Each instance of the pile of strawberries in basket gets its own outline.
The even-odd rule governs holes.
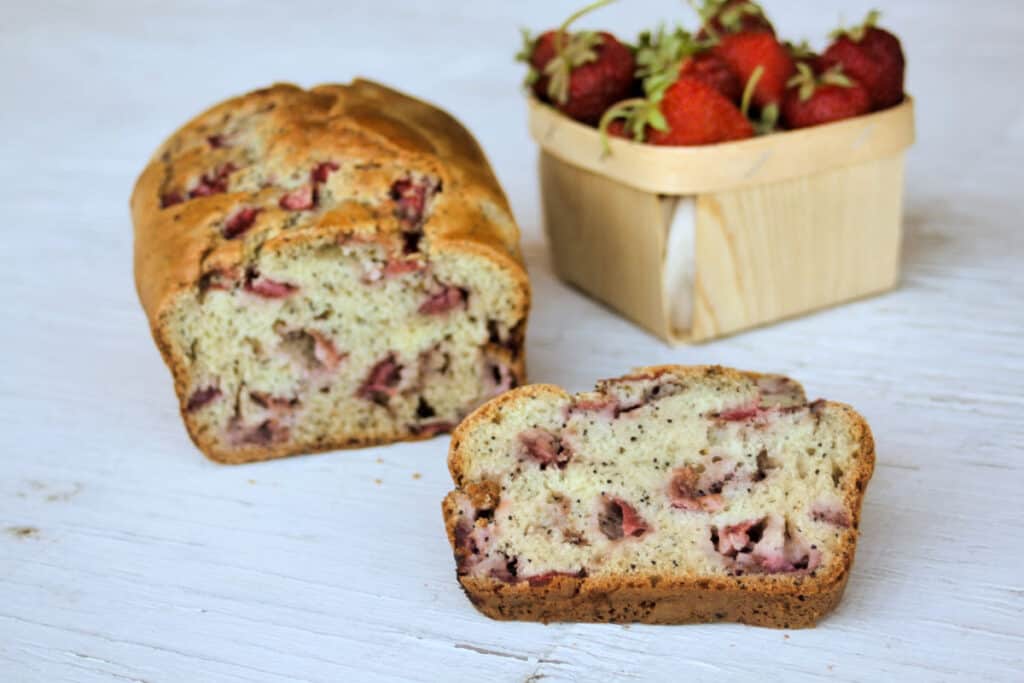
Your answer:
[[[899,38],[876,25],[880,15],[872,11],[861,25],[834,31],[827,49],[818,54],[807,45],[781,41],[760,4],[741,0],[705,0],[693,3],[702,24],[694,34],[680,27],[643,32],[632,46],[606,32],[570,30],[576,19],[614,0],[601,0],[572,15],[562,26],[533,38],[525,34],[526,46],[517,57],[531,66],[527,80],[535,95],[575,120],[601,128],[602,133],[657,145],[704,145],[744,139],[760,134],[824,124],[895,106],[903,101],[905,61]]]

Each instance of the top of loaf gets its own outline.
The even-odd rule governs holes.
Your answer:
[[[135,227],[135,271],[140,300],[154,323],[173,296],[223,272],[243,272],[262,252],[294,244],[352,239],[382,241],[398,252],[422,251],[427,255],[444,245],[487,254],[507,267],[521,271],[517,228],[505,197],[479,145],[458,121],[438,108],[370,81],[357,80],[347,85],[322,85],[306,90],[290,84],[278,84],[224,101],[188,122],[160,146],[136,183],[130,203]]]

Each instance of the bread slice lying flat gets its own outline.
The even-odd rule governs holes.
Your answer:
[[[874,466],[874,441],[865,420],[847,405],[820,400],[808,403],[801,386],[788,378],[713,367],[666,366],[641,369],[626,377],[599,382],[596,391],[573,396],[550,384],[526,386],[501,395],[472,413],[454,432],[448,464],[457,488],[444,499],[443,513],[462,588],[481,612],[496,619],[668,623],[728,621],[783,628],[810,627],[839,603],[853,563],[862,498]]]

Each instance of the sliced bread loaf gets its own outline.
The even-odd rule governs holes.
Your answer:
[[[172,372],[184,422],[197,446],[212,459],[237,463],[295,454],[429,437],[448,431],[476,406],[524,380],[523,344],[530,291],[519,253],[517,229],[503,193],[479,146],[459,122],[439,109],[375,83],[359,80],[347,85],[322,85],[307,91],[284,83],[225,101],[186,124],[160,147],[139,179],[133,195],[136,282],[155,340]]]

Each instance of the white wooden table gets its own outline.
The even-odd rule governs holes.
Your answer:
[[[1014,0],[976,4],[921,0],[882,3],[911,55],[909,86],[919,105],[919,142],[910,155],[903,285],[895,293],[704,346],[672,350],[554,279],[542,240],[534,162],[518,80],[516,25],[551,26],[580,2],[469,3],[388,1],[302,2],[0,2],[0,216],[3,256],[0,277],[0,676],[1,681],[398,680],[717,680],[733,678],[875,680],[1024,680],[1024,174],[1024,104],[1018,87],[1024,22]],[[815,630],[786,632],[731,625],[668,627],[496,623],[478,615],[458,589],[438,505],[450,484],[445,465],[447,439],[237,467],[214,466],[193,449],[179,420],[169,378],[151,340],[133,289],[128,194],[150,151],[179,123],[219,99],[278,79],[312,84],[368,75],[437,102],[463,119],[478,136],[506,187],[522,227],[537,300],[528,338],[531,378],[580,390],[638,364],[714,362],[794,374],[812,393],[853,403],[869,418],[878,441],[878,467],[868,493],[856,567],[842,607]],[[859,18],[872,2],[817,2],[766,0],[777,21],[790,35],[824,34],[840,14]],[[661,17],[689,16],[677,1],[632,0],[605,12],[603,23],[627,35]]]

